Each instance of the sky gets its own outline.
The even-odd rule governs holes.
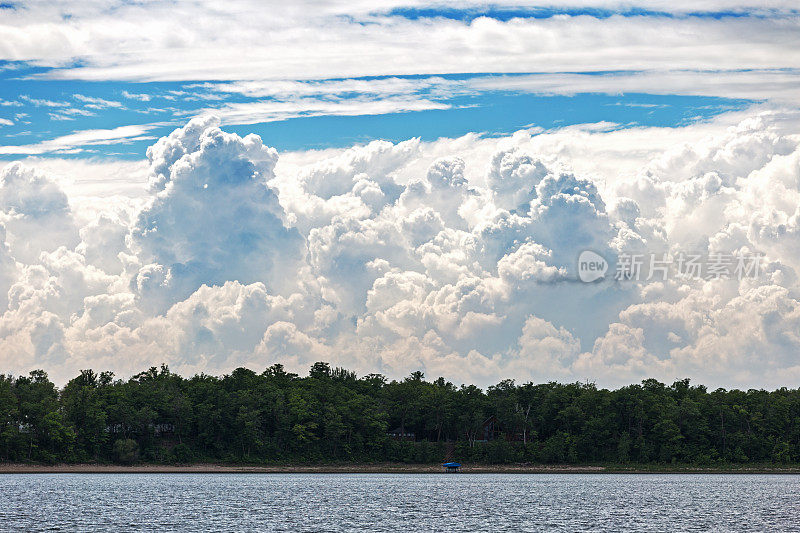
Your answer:
[[[303,375],[316,360],[398,379],[416,370],[457,383],[588,381],[610,388],[652,377],[667,382],[685,378],[713,387],[795,387],[800,375],[800,10],[789,0],[630,1],[550,0],[445,3],[425,0],[260,2],[244,1],[0,2],[0,372],[18,374],[42,367],[60,385],[87,367],[125,377],[162,362],[181,374],[224,374],[241,365],[259,371],[276,362]]]

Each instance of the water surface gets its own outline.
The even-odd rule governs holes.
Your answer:
[[[560,530],[565,531],[686,531],[800,531],[800,475],[704,475],[682,474],[648,475],[573,474],[461,474],[455,475],[407,474],[0,474],[0,528],[4,531],[288,531],[473,531],[477,530],[514,531]]]

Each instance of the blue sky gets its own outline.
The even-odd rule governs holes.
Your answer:
[[[631,17],[684,18],[688,17],[718,19],[736,17],[779,17],[798,13],[797,9],[782,10],[722,9],[705,9],[698,3],[693,9],[674,11],[643,8],[632,5],[622,5],[607,8],[599,7],[572,7],[568,5],[560,8],[552,6],[523,7],[488,5],[467,9],[435,7],[422,8],[412,7],[390,9],[386,14],[392,16],[399,16],[413,20],[442,18],[468,22],[480,17],[487,17],[505,21],[517,18],[545,19],[557,16],[567,16],[571,17],[586,16],[601,19],[614,16]]]
[[[796,101],[799,62],[795,59],[797,8],[790,2],[709,1],[700,8],[693,2],[537,2],[464,3],[459,9],[435,3],[388,2],[379,11],[372,5],[319,2],[310,14],[299,6],[287,6],[276,19],[263,18],[242,0],[238,10],[216,13],[213,4],[115,2],[104,6],[4,2],[10,47],[0,58],[0,159],[11,160],[31,155],[66,157],[141,158],[148,144],[196,115],[218,113],[228,131],[258,133],[279,150],[339,147],[381,139],[396,141],[416,137],[427,140],[476,132],[493,137],[532,127],[548,130],[574,124],[608,122],[614,128],[658,126],[675,127],[767,101]],[[44,21],[50,24],[44,33],[26,35]],[[299,34],[314,36],[293,50]],[[260,32],[268,32],[270,39],[250,39]],[[226,32],[226,27],[240,25],[240,32]]]
[[[260,122],[258,117],[245,119],[245,123],[225,126],[226,130],[244,134],[250,132],[257,133],[270,145],[282,150],[297,150],[342,147],[382,138],[395,142],[415,137],[428,141],[443,137],[458,137],[470,132],[479,132],[488,136],[499,136],[530,128],[548,130],[576,124],[608,122],[610,128],[660,126],[671,127],[711,118],[718,114],[747,107],[756,102],[748,99],[684,95],[579,93],[574,95],[545,95],[509,90],[472,90],[462,94],[420,90],[413,93],[414,97],[429,99],[443,108],[347,116],[305,116],[301,105],[292,118],[270,117],[270,122]],[[51,80],[34,77],[47,74],[47,69],[20,68],[2,70],[0,118],[14,123],[0,128],[0,142],[7,147],[31,145],[83,130],[116,128],[127,125],[143,125],[147,132],[113,144],[74,146],[41,154],[47,156],[141,158],[152,140],[167,133],[200,112],[212,112],[223,105],[275,102],[277,98],[259,98],[202,87],[204,81],[134,83],[113,81]],[[340,103],[363,96],[355,91],[322,97]],[[466,83],[480,76],[442,76],[440,80]],[[388,78],[364,78],[356,81],[379,82]],[[426,77],[415,76],[395,79],[420,80]],[[13,160],[16,154],[6,153],[2,159]]]

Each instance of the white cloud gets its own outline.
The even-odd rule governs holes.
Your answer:
[[[231,125],[265,123],[285,120],[298,117],[375,115],[450,108],[450,104],[435,102],[425,98],[411,97],[370,99],[362,97],[337,99],[332,101],[312,98],[301,98],[288,101],[263,101],[240,103],[230,103],[200,111],[200,115],[207,114],[219,116],[225,124]]]
[[[29,103],[35,106],[39,107],[60,108],[69,107],[70,104],[67,102],[53,101],[53,100],[33,98],[27,95],[20,95],[19,99]]]
[[[97,198],[106,198],[116,195],[121,195],[127,198],[137,198],[146,195],[149,169],[146,160],[115,160],[111,158],[75,158],[67,159],[49,156],[45,157],[30,156],[18,161],[27,167],[33,167],[44,172],[57,182],[73,202],[105,205],[104,202],[97,202]]]
[[[113,108],[121,108],[123,107],[121,103],[116,101],[112,101],[96,97],[91,97],[80,94],[74,94],[73,97],[84,104],[86,108],[94,109]]]
[[[12,146],[12,145],[0,146],[0,154],[29,155],[36,155],[50,153],[68,152],[81,149],[82,147],[98,145],[110,145],[130,142],[140,140],[151,139],[145,134],[156,126],[153,125],[127,125],[109,129],[94,129],[78,131],[34,144]]]
[[[220,10],[212,3],[177,4],[159,1],[142,4],[121,4],[112,9],[85,3],[54,6],[40,4],[6,13],[0,28],[0,58],[63,68],[47,75],[67,78],[147,80],[220,80],[349,78],[374,75],[433,74],[480,72],[564,72],[690,69],[694,71],[799,68],[797,19],[790,2],[713,3],[703,7],[709,10],[753,12],[754,16],[728,17],[664,16],[556,16],[545,18],[516,18],[505,21],[484,17],[466,21],[441,18],[408,18],[386,15],[392,7],[426,7],[432,4],[412,2],[385,4],[377,14],[374,4],[296,3],[265,7],[255,2],[238,2],[235,9]],[[681,13],[698,8],[687,3],[645,2],[609,4],[579,1],[559,4],[563,7],[595,7],[626,10],[635,7]],[[553,2],[534,2],[527,5],[552,7]],[[483,4],[474,3],[463,8],[485,8]]]
[[[504,138],[467,137],[434,141],[376,142],[347,149],[278,154],[253,135],[242,137],[220,131],[214,118],[195,119],[149,148],[147,166],[121,166],[116,175],[138,185],[128,196],[109,194],[91,184],[110,167],[31,158],[36,170],[15,163],[2,170],[0,205],[5,232],[0,258],[0,306],[0,365],[13,373],[44,365],[60,380],[90,366],[126,374],[163,361],[183,372],[223,372],[241,364],[258,369],[278,359],[297,371],[320,358],[364,372],[379,370],[396,377],[416,369],[485,385],[510,375],[519,380],[590,379],[613,386],[652,376],[666,380],[689,376],[708,385],[773,386],[800,374],[797,358],[798,270],[800,266],[800,142],[793,111],[758,107],[680,128],[641,128],[621,131],[597,125],[571,127],[544,133],[523,131]],[[766,254],[760,279],[581,284],[575,280],[575,259],[584,247],[613,258],[624,249],[675,251],[689,247],[695,251],[753,249]]]
[[[164,278],[138,287],[142,297],[162,299],[178,294],[185,298],[203,284],[220,284],[231,278],[244,283],[263,282],[274,292],[294,285],[284,272],[293,270],[304,258],[304,241],[296,229],[285,227],[285,214],[276,194],[266,183],[272,178],[277,154],[274,149],[264,146],[257,135],[243,137],[223,132],[213,125],[213,120],[195,119],[149,149],[148,154],[154,172],[152,181],[155,197],[138,215],[131,232],[132,242],[138,257],[149,270],[153,263],[164,267]]]
[[[13,163],[0,170],[0,216],[7,231],[6,240],[14,258],[20,261],[29,263],[36,259],[41,252],[50,252],[63,245],[74,246],[78,243],[77,230],[67,196],[56,183],[45,174],[17,163]]]
[[[126,98],[140,101],[145,102],[149,102],[154,96],[146,93],[133,93],[126,91],[122,91],[121,95]]]
[[[356,79],[305,81],[273,80],[254,80],[186,85],[187,89],[198,87],[217,95],[237,94],[259,100],[215,105],[191,113],[217,114],[225,124],[249,124],[278,121],[305,116],[344,115],[370,115],[453,108],[453,97],[469,95],[490,94],[495,91],[511,91],[541,95],[573,95],[582,93],[627,94],[635,93],[706,96],[754,100],[769,100],[777,104],[796,105],[799,101],[797,87],[800,82],[800,74],[794,70],[684,70],[663,71],[651,70],[602,73],[553,73],[477,76],[461,79],[439,77]],[[657,104],[620,103],[619,105],[657,106]]]
[[[797,88],[800,78],[800,74],[795,70],[728,70],[714,68],[707,70],[672,70],[656,71],[652,70],[606,73],[569,73],[529,74],[510,76],[476,77],[465,82],[466,88],[473,90],[494,90],[519,91],[547,95],[572,95],[582,93],[603,93],[612,94],[631,93],[697,95],[758,100],[767,99],[780,103],[796,105],[799,100]]]

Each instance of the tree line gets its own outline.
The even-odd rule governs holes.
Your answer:
[[[241,367],[222,377],[200,374],[186,379],[164,367],[153,368],[122,381],[110,373],[85,370],[59,390],[41,369],[24,376],[0,376],[0,461],[12,462],[305,463],[391,461],[425,463],[454,460],[488,463],[663,463],[709,465],[724,463],[800,463],[800,389],[756,390],[714,390],[682,380],[667,385],[652,379],[611,391],[588,383],[517,384],[509,379],[483,390],[473,385],[456,386],[442,378],[428,382],[420,371],[392,382],[377,373],[359,377],[352,371],[316,362],[305,377],[288,372],[278,363],[259,373]]]

